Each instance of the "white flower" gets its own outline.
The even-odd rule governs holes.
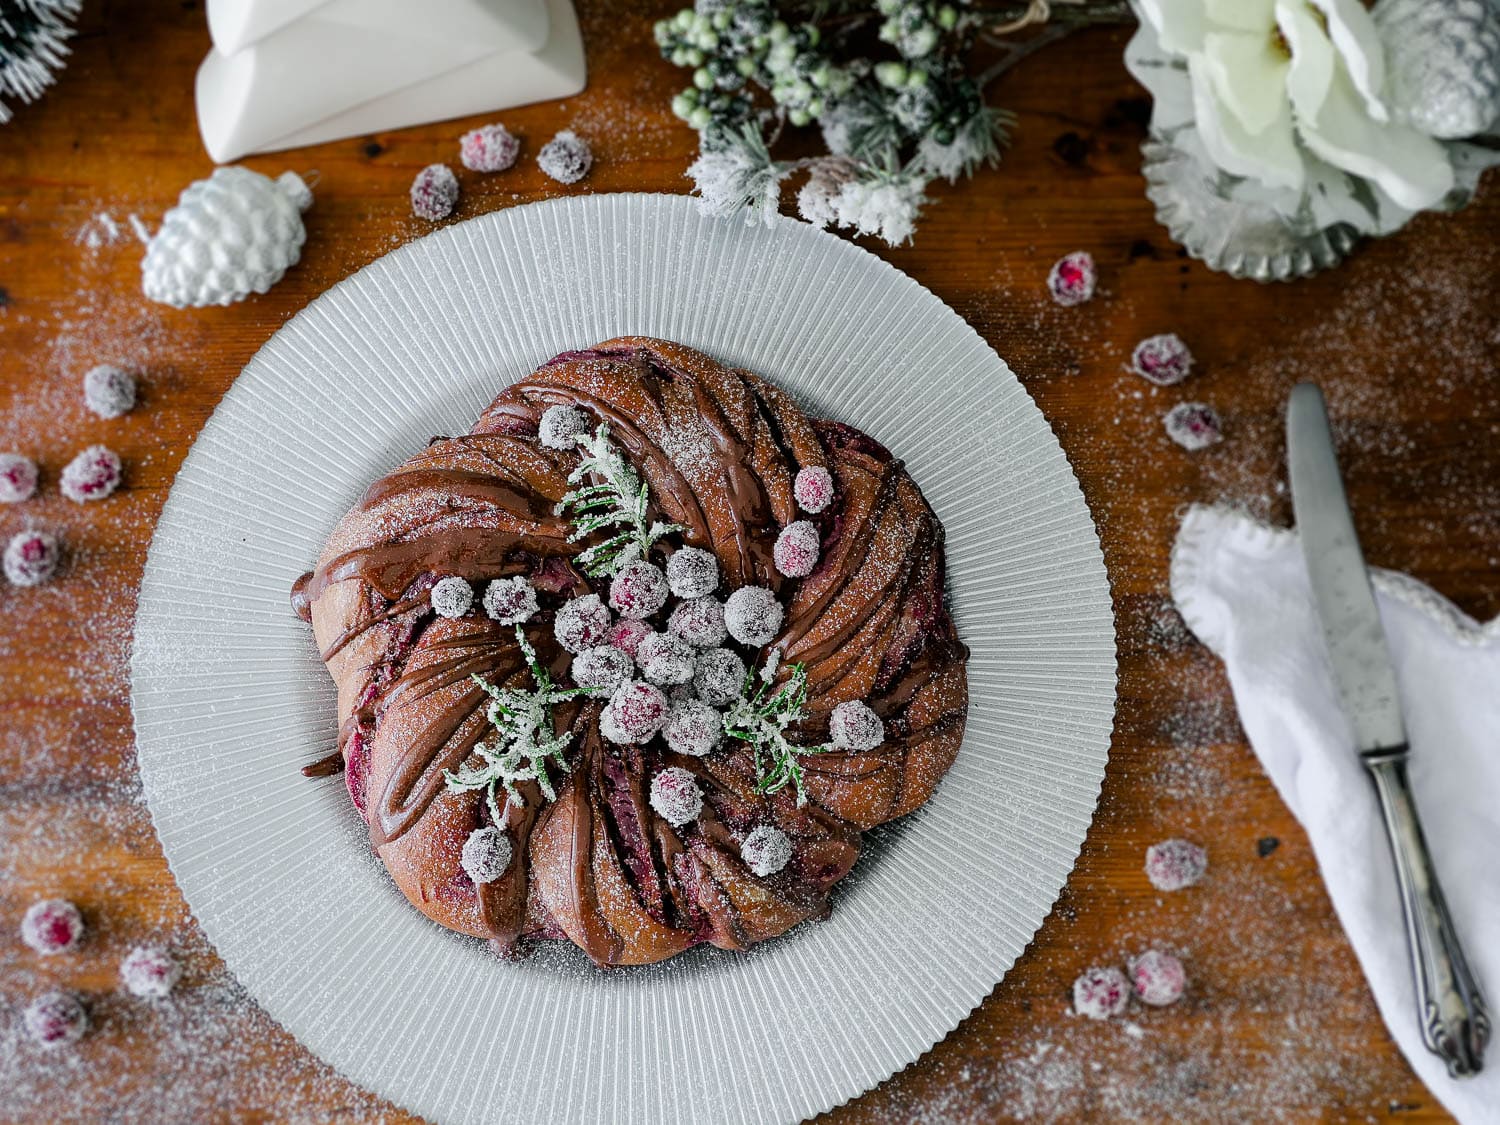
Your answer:
[[[1360,0],[1135,0],[1169,66],[1185,65],[1191,88],[1191,122],[1208,157],[1222,171],[1304,199],[1324,185],[1330,168],[1369,181],[1403,211],[1412,212],[1438,205],[1456,184],[1448,148],[1413,128],[1394,122],[1384,100],[1385,52],[1373,20]]]

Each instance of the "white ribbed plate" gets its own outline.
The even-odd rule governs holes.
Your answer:
[[[1088,510],[1049,426],[1005,364],[954,312],[903,274],[859,248],[790,219],[768,228],[710,221],[685,197],[613,195],[562,199],[484,215],[402,247],[333,288],[272,336],[231,388],[190,452],[158,524],[140,594],[132,672],[138,751],[149,803],[170,865],[193,911],[232,970],[274,1017],[349,1077],[437,1122],[786,1123],[834,1106],[888,1077],[948,1033],[1000,980],[1050,909],[1088,828],[1106,763],[1114,699],[1113,623],[1104,568]],[[413,911],[376,862],[340,778],[309,782],[297,770],[335,745],[334,692],[305,627],[288,610],[288,588],[365,486],[438,433],[463,433],[496,392],[554,354],[625,333],[670,337],[773,378],[819,414],[861,426],[905,460],[946,527],[952,600],[961,638],[971,647],[969,727],[956,764],[925,809],[876,833],[824,924],[808,924],[744,957],[706,949],[649,969],[599,972],[556,943],[527,963],[506,964]]]

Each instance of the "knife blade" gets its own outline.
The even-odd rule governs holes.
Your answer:
[[[1354,730],[1356,749],[1363,753],[1384,751],[1404,745],[1407,740],[1391,658],[1337,463],[1323,397],[1317,385],[1306,383],[1295,386],[1289,401],[1287,419],[1288,459],[1295,518],[1340,700]]]
[[[1338,468],[1323,396],[1317,385],[1306,383],[1294,387],[1287,409],[1288,464],[1297,529],[1329,655],[1336,691],[1353,731],[1355,747],[1376,790],[1392,854],[1410,958],[1420,1030],[1425,1046],[1446,1063],[1450,1076],[1467,1077],[1480,1073],[1491,1029],[1486,1003],[1478,982],[1469,967],[1426,842],[1408,776],[1409,749],[1390,654]]]

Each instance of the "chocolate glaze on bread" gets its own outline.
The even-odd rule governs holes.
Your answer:
[[[349,793],[368,825],[373,846],[410,902],[435,921],[511,952],[525,939],[571,939],[601,966],[656,962],[703,942],[739,950],[827,912],[829,889],[852,868],[863,831],[924,803],[959,750],[967,708],[966,659],[945,605],[943,530],[904,466],[878,443],[850,426],[809,418],[776,386],[676,343],[622,337],[556,358],[498,396],[466,436],[439,439],[373,484],[332,533],[313,572],[297,581],[292,604],[309,621],[338,693],[339,753],[309,773],[345,772]],[[513,629],[476,611],[452,620],[433,613],[428,594],[437,579],[457,574],[480,588],[494,578],[523,574],[539,591],[542,611],[524,627],[543,664],[564,684],[570,658],[552,637],[552,615],[566,598],[609,589],[576,566],[569,521],[554,513],[579,454],[545,448],[535,436],[544,410],[573,403],[604,423],[649,487],[654,516],[684,529],[652,548],[657,563],[680,544],[710,549],[720,561],[721,596],[750,583],[773,589],[787,610],[781,633],[782,668],[799,661],[807,668],[809,701],[795,740],[809,746],[827,740],[829,711],[843,700],[864,700],[884,721],[885,741],[873,751],[828,753],[804,759],[808,802],[800,808],[791,789],[759,796],[754,761],[743,743],[731,742],[705,758],[674,755],[659,736],[640,746],[618,746],[600,736],[598,699],[557,705],[554,720],[575,735],[554,802],[528,781],[508,818],[516,855],[499,881],[476,885],[459,864],[465,839],[491,818],[479,793],[447,791],[442,774],[465,763],[489,732],[485,697],[469,675],[502,685],[528,678]],[[701,816],[676,829],[649,805],[650,777],[666,765],[691,770],[705,796]],[[773,564],[779,530],[798,518],[817,523],[822,558],[806,578],[785,579]],[[740,856],[747,833],[771,823],[792,839],[793,859],[772,876],[756,877]],[[815,516],[797,510],[792,481],[805,466],[825,466],[835,481],[834,502]],[[757,667],[765,653],[740,649],[747,663]]]

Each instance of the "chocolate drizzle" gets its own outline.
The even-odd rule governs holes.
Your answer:
[[[860,831],[924,802],[958,750],[967,702],[964,649],[942,602],[942,530],[900,462],[857,430],[806,419],[787,395],[747,373],[729,370],[678,344],[628,338],[560,356],[500,395],[466,436],[438,440],[371,486],[331,537],[317,568],[293,584],[292,607],[313,629],[341,696],[340,752],[306,768],[309,776],[328,776],[347,761],[349,790],[368,821],[372,843],[412,902],[437,920],[511,950],[527,938],[568,937],[602,965],[657,961],[702,942],[740,949],[827,911],[827,891],[855,862]],[[578,457],[543,448],[534,437],[541,412],[554,404],[576,404],[602,422],[649,486],[654,517],[681,525],[680,540],[716,552],[729,589],[755,583],[777,590],[789,613],[778,646],[809,670],[810,705],[802,734],[809,743],[826,739],[827,712],[841,699],[866,699],[886,721],[887,743],[867,754],[827,754],[806,760],[812,804],[798,809],[790,793],[759,797],[748,750],[731,746],[706,759],[679,758],[658,743],[620,748],[599,737],[597,701],[578,701],[555,708],[556,727],[576,736],[555,801],[547,802],[533,781],[520,785],[521,804],[504,810],[515,858],[500,880],[475,887],[457,867],[461,841],[490,815],[477,793],[449,794],[442,779],[490,735],[485,695],[470,677],[501,684],[529,676],[511,633],[476,610],[463,619],[436,618],[428,593],[436,579],[457,574],[480,588],[494,578],[525,574],[541,592],[542,613],[527,626],[529,638],[560,679],[570,659],[551,641],[551,613],[592,584],[569,561],[588,543],[568,543],[569,524],[554,513]],[[790,488],[798,468],[826,466],[838,482],[835,503],[815,518],[824,538],[824,560],[807,579],[786,580],[774,568],[773,545],[781,527],[799,517]],[[706,796],[698,820],[676,829],[655,815],[648,800],[651,777],[667,764],[689,768]],[[761,823],[775,823],[794,840],[794,860],[782,873],[757,880],[739,859],[738,841]]]

